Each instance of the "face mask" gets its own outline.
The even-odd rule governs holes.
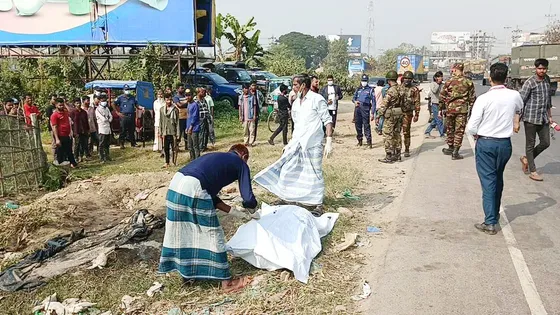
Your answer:
[[[404,81],[404,85],[408,87],[412,85],[412,81]]]
[[[109,103],[105,102],[100,102],[100,105],[104,107],[107,107],[107,104]]]
[[[367,82],[361,82],[361,86],[364,87],[368,86],[367,85]]]
[[[124,93],[126,95],[130,95],[130,91],[129,90],[125,90]]]
[[[99,91],[95,91],[94,94],[96,96],[100,96],[101,94],[101,92]]]
[[[329,86],[332,86],[333,85],[333,81],[329,80],[328,83]]]

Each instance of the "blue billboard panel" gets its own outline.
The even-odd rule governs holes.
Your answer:
[[[328,38],[332,41],[337,40],[341,40],[347,43],[347,52],[350,54],[360,54],[361,52],[361,35],[329,35]]]
[[[348,70],[350,75],[353,75],[357,73],[363,73],[366,69],[366,64],[364,60],[362,59],[352,59],[354,60],[349,60],[348,65]]]
[[[181,45],[194,44],[196,39],[195,22],[195,9],[194,0],[98,0],[94,1],[86,0],[14,0],[12,5],[0,6],[0,45],[18,45],[22,46],[45,45],[144,45],[148,43],[172,45]]]

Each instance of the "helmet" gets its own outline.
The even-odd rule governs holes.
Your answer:
[[[413,73],[411,71],[408,71],[404,72],[404,73],[402,78],[407,79],[413,79],[414,77]]]
[[[363,74],[361,78],[361,80],[362,82],[367,81],[369,81],[369,79],[368,75],[364,74]]]
[[[398,79],[398,75],[396,71],[389,71],[388,73],[387,71],[386,78],[388,80],[396,80]]]

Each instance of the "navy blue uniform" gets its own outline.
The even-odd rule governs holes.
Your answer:
[[[357,138],[360,143],[365,135],[368,144],[372,144],[372,138],[370,120],[370,112],[372,116],[375,111],[376,107],[376,102],[374,94],[374,89],[368,86],[358,88],[353,98],[353,103],[359,102],[359,106],[355,107],[355,126],[357,134]]]
[[[137,102],[135,97],[128,95],[121,95],[116,99],[115,104],[119,107],[119,111],[125,116],[121,118],[121,131],[119,137],[120,144],[123,146],[126,138],[129,140],[132,146],[136,146],[135,131],[135,118]]]

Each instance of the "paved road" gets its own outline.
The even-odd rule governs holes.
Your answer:
[[[465,140],[463,147],[464,161],[453,161],[442,154],[443,143],[438,140],[426,140],[417,153],[413,172],[399,208],[400,215],[396,222],[381,271],[375,279],[371,279],[374,293],[366,302],[367,314],[560,314],[560,210],[557,202],[560,198],[560,148],[557,142],[552,141],[552,147],[537,158],[537,166],[546,178],[544,183],[535,183],[520,171],[519,157],[524,151],[524,137],[522,131],[513,138],[514,154],[506,170],[503,202],[502,231],[495,236],[489,236],[475,230],[473,224],[483,221],[483,212],[481,208],[481,192],[470,141]],[[489,89],[477,85],[477,94]],[[553,99],[555,105],[560,107],[560,96]],[[560,110],[553,110],[553,114],[560,118]]]

